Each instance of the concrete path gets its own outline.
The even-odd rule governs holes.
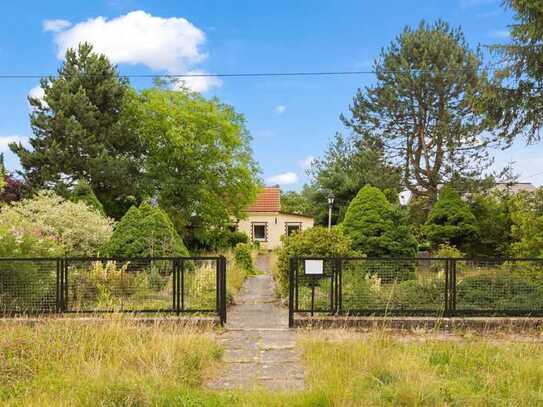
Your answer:
[[[228,309],[228,321],[225,331],[220,338],[226,350],[225,355],[227,369],[208,386],[215,389],[225,389],[262,387],[272,390],[302,390],[304,386],[303,370],[299,362],[301,357],[295,347],[296,337],[295,331],[288,329],[288,310],[280,306],[274,295],[274,282],[271,275],[270,257],[265,255],[257,258],[256,266],[263,274],[248,278],[235,300],[235,304]]]

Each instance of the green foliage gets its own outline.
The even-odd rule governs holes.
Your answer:
[[[350,202],[364,185],[369,184],[381,189],[396,200],[401,189],[400,184],[400,172],[398,168],[390,164],[384,157],[384,147],[378,139],[366,134],[353,137],[345,137],[341,134],[337,134],[329,146],[323,158],[314,160],[309,171],[312,178],[311,183],[305,187],[301,195],[305,201],[309,201],[308,213],[314,215],[317,224],[326,225],[328,220],[328,196],[331,192],[335,196],[332,217],[333,224],[338,224],[343,220],[345,213]]]
[[[82,202],[76,203],[64,199],[51,192],[42,191],[32,198],[19,201],[3,207],[0,211],[0,227],[10,231],[13,236],[34,239],[50,240],[56,243],[65,256],[94,256],[99,254],[99,250],[111,237],[113,230],[113,221],[101,215]]]
[[[512,232],[513,242],[511,246],[512,254],[519,257],[543,257],[543,188],[539,187],[534,193],[520,193],[513,197],[511,203]]]
[[[105,212],[103,206],[94,193],[89,183],[84,180],[80,180],[74,187],[70,197],[73,202],[81,202],[85,203],[88,207],[94,209],[99,213],[105,216]]]
[[[147,203],[143,203],[138,207],[132,206],[117,225],[110,240],[104,247],[104,253],[109,256],[124,257],[175,256],[187,256],[188,252],[169,217],[161,208],[154,207]]]
[[[247,243],[238,243],[234,248],[233,255],[236,266],[241,268],[246,271],[248,275],[252,275],[256,273],[255,267],[253,263],[252,250],[253,252],[253,246]]]
[[[462,200],[458,193],[453,189],[449,187],[444,187],[437,202],[433,207],[423,228],[424,233],[428,239],[436,247],[441,244],[445,243],[453,245],[463,251],[469,251],[470,247],[475,239],[479,237],[479,231],[477,227],[477,222],[467,203]]]
[[[207,234],[229,226],[232,218],[241,218],[244,210],[256,198],[257,178],[257,166],[253,159],[249,144],[250,140],[244,117],[228,105],[221,103],[216,99],[208,100],[197,94],[184,90],[173,91],[157,88],[142,91],[140,101],[142,116],[142,134],[149,149],[145,165],[145,172],[150,182],[151,196],[156,196],[160,205],[171,217],[178,231],[184,236],[188,225],[197,220],[197,230],[193,234],[204,243],[209,240]]]
[[[478,194],[470,198],[469,206],[476,219],[477,228],[480,232],[478,238],[473,241],[470,245],[469,252],[470,256],[482,257],[486,256],[491,257],[507,257],[510,253],[510,249],[513,239],[512,234],[511,203],[512,197],[506,193],[487,192],[486,194]]]
[[[438,246],[437,250],[433,253],[433,257],[442,258],[463,258],[464,254],[458,249],[456,247],[446,243],[443,243]]]
[[[367,185],[360,190],[357,195],[350,203],[341,226],[345,233],[352,241],[353,248],[371,257],[391,256],[396,257],[411,257],[416,255],[417,244],[407,223],[406,218],[400,209],[392,205],[378,188]]]
[[[289,259],[292,256],[318,256],[327,257],[348,256],[357,254],[351,247],[351,242],[349,238],[345,236],[339,228],[333,228],[329,231],[325,228],[317,226],[312,228],[301,231],[290,236],[282,236],[282,245],[278,252],[277,276],[281,293],[286,294],[288,287]]]
[[[124,79],[119,78],[116,69],[104,55],[93,53],[91,44],[79,44],[78,50],[68,49],[65,60],[57,76],[41,79],[41,85],[45,95],[43,99],[28,98],[32,107],[31,122],[33,133],[29,141],[31,148],[27,148],[20,143],[10,143],[10,148],[19,157],[28,185],[35,190],[51,185],[61,193],[81,179],[87,180],[110,216],[120,217],[131,204],[137,195],[141,176],[143,147],[138,136],[138,119],[132,106],[135,94]]]
[[[288,191],[286,192],[281,192],[281,211],[287,213],[307,215],[311,215],[313,213],[313,209],[312,204],[309,200],[305,194],[299,192],[293,191]]]
[[[500,69],[496,75],[499,81],[490,93],[485,107],[490,117],[495,120],[500,129],[499,137],[504,138],[510,145],[518,134],[525,136],[528,143],[540,141],[540,130],[543,124],[543,8],[541,0],[504,0],[503,4],[514,12],[514,23],[510,25],[510,40],[508,44],[500,44],[493,47],[502,63]]]
[[[486,73],[482,65],[480,52],[469,49],[461,29],[453,29],[444,21],[438,21],[434,24],[420,23],[416,29],[408,27],[384,50],[374,64],[376,83],[358,91],[350,108],[351,118],[342,117],[345,124],[359,136],[378,135],[381,145],[385,146],[385,158],[402,168],[404,185],[416,196],[424,195],[433,203],[437,198],[439,185],[447,182],[459,175],[470,178],[480,175],[488,164],[486,149],[491,141],[491,137],[481,137],[491,125],[478,111],[477,102],[485,97],[485,91],[489,85]]]

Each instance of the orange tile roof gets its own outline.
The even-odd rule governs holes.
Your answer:
[[[265,187],[259,192],[255,201],[247,210],[249,212],[280,212],[281,208],[280,199],[280,190],[279,186],[273,186],[271,187]]]

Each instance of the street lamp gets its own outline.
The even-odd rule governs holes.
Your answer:
[[[328,196],[328,228],[329,232],[331,229],[331,225],[332,209],[334,202],[334,197],[333,193],[330,193]]]

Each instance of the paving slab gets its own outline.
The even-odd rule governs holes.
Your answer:
[[[263,274],[248,278],[228,311],[228,321],[220,339],[225,348],[224,362],[227,368],[207,386],[216,390],[228,389],[249,389],[261,387],[274,391],[298,391],[304,389],[304,372],[300,360],[300,353],[296,346],[296,332],[288,327],[288,310],[280,304],[274,293],[275,287],[271,273],[270,256],[262,255],[257,257],[256,266]]]

